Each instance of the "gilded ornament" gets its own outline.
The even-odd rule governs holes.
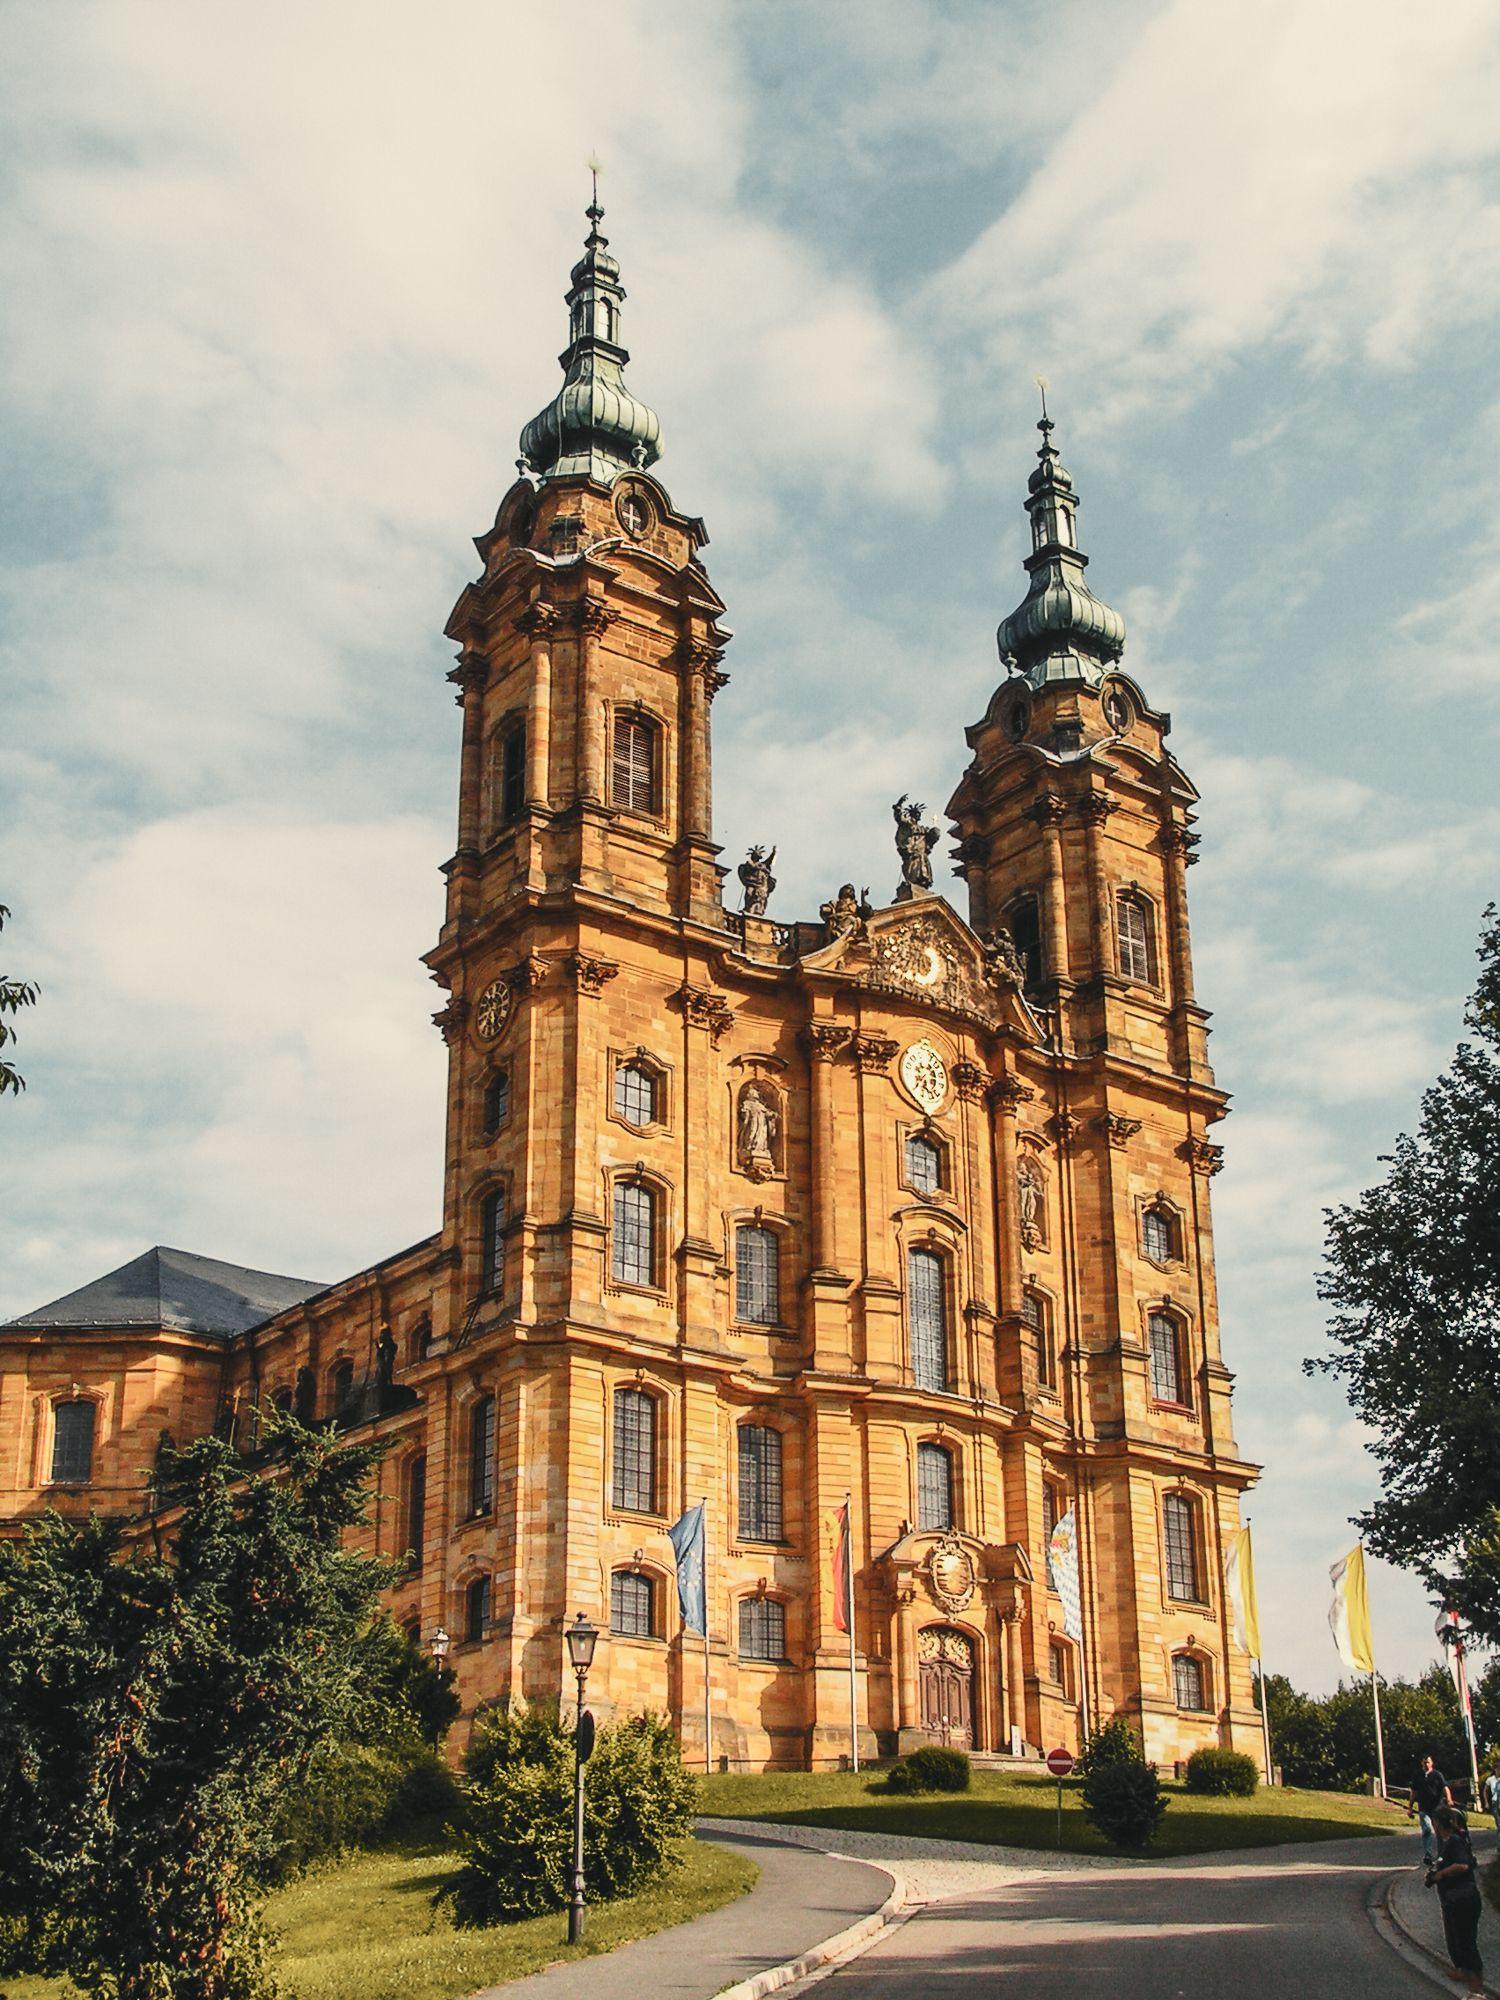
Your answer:
[[[497,978],[487,986],[480,997],[476,1012],[476,1024],[480,1038],[487,1041],[497,1038],[505,1026],[512,1008],[513,996],[509,981]]]
[[[964,1610],[973,1597],[977,1580],[976,1569],[972,1558],[950,1529],[932,1551],[928,1564],[930,1584],[934,1596],[950,1616],[956,1616]]]
[[[919,1107],[930,1115],[939,1109],[948,1095],[949,1083],[947,1068],[939,1051],[925,1039],[908,1046],[901,1056],[899,1068],[900,1079],[905,1089]]]

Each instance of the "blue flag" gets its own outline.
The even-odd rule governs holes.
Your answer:
[[[668,1531],[676,1562],[678,1594],[682,1617],[687,1629],[706,1635],[705,1554],[705,1503],[701,1502],[687,1510]]]

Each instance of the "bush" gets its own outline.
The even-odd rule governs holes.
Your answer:
[[[476,1729],[466,1761],[465,1799],[456,1843],[464,1864],[443,1893],[460,1925],[489,1925],[561,1909],[567,1901],[572,1844],[573,1742],[555,1713],[535,1708],[489,1714]],[[679,1746],[667,1726],[651,1715],[601,1729],[585,1777],[585,1868],[591,1901],[606,1901],[635,1893],[678,1863],[695,1807],[695,1783],[682,1767]]]
[[[435,1753],[411,1746],[342,1745],[327,1746],[315,1754],[301,1783],[290,1788],[278,1814],[276,1854],[263,1876],[268,1883],[282,1882],[320,1861],[446,1820],[461,1803],[457,1782]]]
[[[1133,1730],[1124,1717],[1116,1715],[1106,1724],[1091,1732],[1076,1762],[1075,1771],[1079,1777],[1086,1778],[1095,1771],[1114,1765],[1139,1763],[1141,1759],[1139,1746]]]
[[[889,1774],[889,1789],[905,1792],[961,1792],[969,1789],[971,1781],[970,1758],[962,1751],[935,1745],[928,1745],[915,1750]],[[900,1772],[903,1782],[892,1783]]]
[[[1160,1786],[1155,1765],[1149,1765],[1137,1759],[1097,1765],[1084,1780],[1082,1794],[1084,1815],[1112,1845],[1129,1850],[1140,1850],[1148,1846],[1168,1803]]]
[[[1203,1747],[1193,1752],[1187,1761],[1185,1777],[1187,1791],[1200,1795],[1226,1797],[1250,1797],[1257,1789],[1261,1775],[1255,1761],[1244,1753],[1217,1747]]]

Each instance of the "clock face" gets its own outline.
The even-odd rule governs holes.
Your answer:
[[[498,979],[491,982],[480,997],[476,1013],[478,1033],[483,1040],[493,1040],[502,1030],[510,1014],[513,996],[507,981]]]
[[[928,1041],[922,1040],[908,1046],[901,1056],[899,1068],[900,1080],[916,1104],[928,1114],[935,1113],[947,1097],[949,1085],[946,1066],[938,1050]]]

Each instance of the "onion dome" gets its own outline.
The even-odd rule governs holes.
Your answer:
[[[1038,427],[1044,437],[1024,504],[1032,525],[1032,552],[1024,564],[1031,581],[1023,602],[998,626],[997,641],[1002,660],[1036,687],[1069,683],[1098,686],[1108,666],[1121,656],[1126,638],[1123,616],[1092,594],[1082,576],[1089,560],[1076,545],[1077,496],[1071,478],[1050,441],[1054,425],[1044,412]]]
[[[628,393],[622,377],[629,354],[619,342],[620,308],[626,294],[619,282],[620,268],[598,226],[604,214],[595,197],[586,212],[590,225],[583,256],[573,268],[566,300],[570,317],[570,344],[559,358],[566,379],[555,398],[524,427],[520,442],[523,468],[545,477],[591,476],[609,485],[623,469],[649,467],[660,455],[660,422],[655,412]]]

